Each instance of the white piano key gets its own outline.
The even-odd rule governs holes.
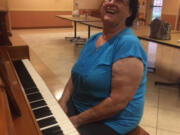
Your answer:
[[[58,124],[52,124],[52,125],[44,127],[40,129],[41,131],[55,126],[58,126]]]
[[[32,109],[33,111],[47,106],[48,105],[44,105],[44,106],[37,107]]]
[[[51,111],[58,124],[61,128],[64,134],[65,135],[79,135],[78,131],[76,129],[71,122],[58,103],[57,101],[48,88],[43,80],[40,76],[36,71],[28,59],[24,59],[23,62],[30,75],[35,83],[40,92],[47,104],[47,105]]]

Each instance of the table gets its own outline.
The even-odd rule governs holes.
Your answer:
[[[136,35],[140,38],[139,39],[153,42],[163,45],[175,48],[180,49],[180,40],[179,42],[180,38],[180,32],[171,32],[171,39],[169,40],[160,40],[149,38],[149,36],[143,34],[141,35]],[[180,93],[180,77],[177,81],[177,82],[170,83],[157,81],[156,80],[155,85],[159,85],[174,86],[178,86],[179,90],[179,95]]]
[[[150,27],[148,26],[141,26],[137,28],[133,28],[133,30],[136,35],[139,39],[148,41],[157,43],[163,45],[176,48],[180,48],[180,42],[177,40],[180,40],[180,31],[173,31],[172,29],[171,34],[171,39],[169,40],[162,40],[151,38],[149,37],[150,33]]]
[[[149,35],[140,34],[142,35],[137,35],[137,36],[139,39],[153,42],[164,45],[176,48],[179,48],[180,50],[180,41],[177,40],[180,40],[180,32],[171,32],[171,39],[169,40],[163,40],[153,39],[148,36]]]
[[[99,18],[90,16],[84,16],[74,17],[71,15],[56,15],[56,17],[67,20],[74,22],[74,37],[72,37],[72,39],[76,39],[77,37],[77,23],[88,22],[100,22],[101,20]]]
[[[160,40],[149,38],[149,33],[150,31],[148,26],[140,26],[142,27],[134,28],[132,26],[132,29],[136,35],[139,39],[149,41],[154,42],[165,45],[173,47],[180,48],[180,43],[178,42],[177,42],[179,38],[180,40],[180,32],[172,32],[171,35],[171,40]],[[98,29],[102,29],[103,27],[103,26],[102,22],[80,22],[80,23],[88,26],[88,38],[90,37],[90,33],[91,27],[98,28]]]
[[[143,27],[136,28],[132,28],[134,32],[139,39],[149,41],[158,43],[164,45],[177,48],[180,48],[180,32],[176,31],[175,33],[175,31],[171,32],[171,39],[169,40],[163,40],[153,39],[149,37],[149,31],[150,31],[148,26],[141,26]],[[88,39],[90,36],[90,30],[91,30],[90,28],[92,27],[102,29],[103,27],[103,26],[102,22],[82,22],[80,23],[88,26]]]

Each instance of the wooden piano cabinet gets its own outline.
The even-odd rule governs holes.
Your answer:
[[[12,61],[26,59],[30,59],[29,52],[29,47],[27,45],[23,45],[21,46],[0,46],[0,50],[4,50],[3,49],[7,51],[9,56],[10,56],[10,58]]]
[[[0,11],[0,45],[12,45],[12,44],[9,39],[8,36],[7,28],[6,23],[6,14],[9,12],[1,10]]]
[[[7,71],[3,71],[6,73],[6,77],[8,80],[8,84],[12,93],[13,97],[17,100],[16,101],[21,113],[21,115],[20,117],[16,117],[12,115],[13,122],[15,133],[18,135],[42,135],[39,128],[37,124],[34,116],[30,108],[29,103],[28,103],[26,98],[23,92],[22,87],[18,78],[16,74],[16,72],[13,65],[9,55],[8,56],[8,51],[5,49],[0,48],[1,56],[3,53],[4,66],[6,70]]]
[[[13,124],[13,122],[10,110],[9,108],[7,96],[4,88],[5,87],[3,83],[2,82],[1,77],[0,79],[0,135],[16,135],[15,132]]]

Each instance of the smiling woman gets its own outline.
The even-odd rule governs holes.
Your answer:
[[[59,102],[62,107],[67,114],[74,125],[77,128],[81,135],[122,135],[126,134],[135,128],[136,128],[141,119],[143,112],[146,80],[147,64],[147,57],[138,38],[135,36],[130,27],[132,25],[138,10],[138,0],[104,0],[100,8],[101,18],[103,25],[103,32],[93,35],[86,43],[80,54],[79,58],[73,67],[70,78],[64,90],[62,97]]]

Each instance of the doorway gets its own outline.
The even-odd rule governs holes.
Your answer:
[[[161,14],[162,8],[163,0],[154,0],[154,2],[152,8],[152,15],[151,20],[153,20],[157,18],[161,19],[159,18],[161,18]]]
[[[163,0],[147,0],[146,9],[146,18],[147,22],[145,23],[149,24],[152,23],[150,22],[156,18],[161,18],[161,13],[163,4]]]

